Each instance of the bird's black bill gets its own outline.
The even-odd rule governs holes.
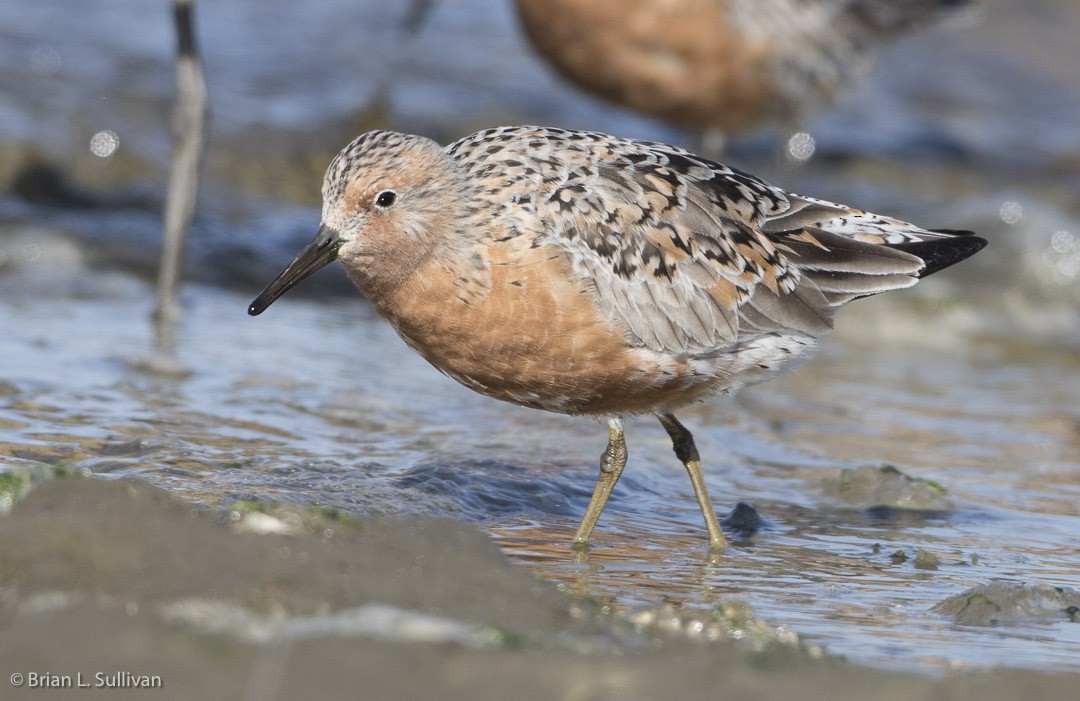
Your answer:
[[[319,269],[336,260],[342,240],[335,230],[323,225],[315,237],[271,283],[264,289],[248,308],[248,315],[255,316],[261,314],[277,299],[301,281]]]

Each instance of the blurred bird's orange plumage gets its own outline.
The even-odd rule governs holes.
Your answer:
[[[865,72],[876,49],[904,33],[940,17],[944,9],[967,3],[963,0],[516,0],[522,27],[536,50],[564,76],[582,88],[613,102],[684,127],[730,133],[751,129],[775,121],[791,127],[801,116],[815,111],[832,101],[838,92]]]

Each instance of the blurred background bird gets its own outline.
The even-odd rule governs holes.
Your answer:
[[[963,0],[515,0],[522,27],[536,50],[564,76],[580,87],[617,104],[680,126],[705,132],[710,150],[718,151],[725,135],[775,123],[795,131],[804,117],[830,104],[841,90],[867,72],[876,49],[907,32],[930,23],[967,2]]]

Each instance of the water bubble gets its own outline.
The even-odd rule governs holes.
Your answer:
[[[787,144],[787,152],[790,158],[799,161],[805,161],[811,158],[815,150],[816,144],[814,139],[809,133],[803,132],[797,132],[790,137]]]
[[[1042,260],[1045,265],[1050,268],[1052,280],[1056,283],[1062,285],[1070,284],[1080,276],[1080,244],[1071,232],[1060,230],[1052,233],[1049,246],[1043,251]]]
[[[1055,279],[1061,284],[1066,284],[1075,280],[1080,273],[1080,256],[1072,256],[1061,261],[1058,265],[1055,271]]]
[[[1022,205],[1014,201],[1006,201],[1001,206],[999,210],[999,217],[1006,223],[1012,225],[1016,224],[1023,218],[1023,209]]]
[[[1051,246],[1054,251],[1061,253],[1067,253],[1073,250],[1077,246],[1073,236],[1069,231],[1059,230],[1052,235],[1051,240]]]
[[[36,262],[41,258],[42,252],[41,248],[36,244],[28,244],[22,247],[22,257],[25,262]]]
[[[61,69],[62,61],[59,52],[51,47],[37,47],[31,52],[30,59],[31,70],[36,74],[42,76],[50,76],[56,74]]]
[[[106,158],[112,155],[119,146],[119,139],[116,133],[110,130],[102,130],[93,135],[90,141],[90,149],[93,154],[102,158]]]

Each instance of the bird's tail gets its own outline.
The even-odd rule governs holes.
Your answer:
[[[903,221],[815,199],[792,195],[788,197],[791,205],[786,212],[765,222],[762,229],[797,268],[802,277],[814,283],[832,307],[837,307],[853,299],[913,285],[921,278],[958,263],[982,249],[988,242],[968,231],[924,229]]]
[[[987,245],[987,241],[968,230],[930,230],[929,232],[945,236],[928,237],[918,241],[892,245],[893,249],[898,250],[915,255],[923,261],[924,266],[918,273],[920,279],[962,261],[978,252]]]

